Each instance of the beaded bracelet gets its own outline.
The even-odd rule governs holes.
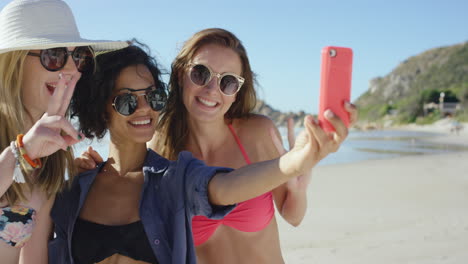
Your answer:
[[[25,178],[21,169],[20,164],[20,160],[21,158],[18,152],[15,141],[13,141],[10,143],[10,147],[14,155],[15,159],[15,167],[13,175],[13,180],[18,183],[25,183]]]
[[[19,134],[17,137],[17,146],[21,155],[28,164],[34,169],[41,168],[42,166],[41,160],[38,158],[34,160],[31,159],[27,154],[25,148],[24,150],[24,145],[22,140],[24,135],[23,134]]]

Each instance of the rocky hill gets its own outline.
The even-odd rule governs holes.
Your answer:
[[[400,123],[407,123],[416,121],[419,117],[423,116],[423,104],[431,102],[438,103],[438,98],[433,97],[443,92],[451,97],[453,101],[461,103],[464,110],[456,114],[466,115],[466,109],[468,109],[468,42],[451,46],[432,49],[415,56],[409,58],[396,67],[392,72],[383,77],[378,77],[371,80],[368,91],[358,98],[356,102],[360,109],[360,120],[376,121],[393,116],[393,121]]]
[[[302,125],[303,118],[305,117],[306,113],[302,111],[295,113],[290,112],[284,113],[275,109],[261,100],[257,100],[257,103],[254,112],[260,114],[267,116],[270,118],[275,122],[276,126],[285,126],[287,121],[287,117],[292,117],[297,127]]]

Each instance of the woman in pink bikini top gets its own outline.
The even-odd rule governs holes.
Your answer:
[[[237,37],[225,30],[215,28],[200,31],[191,37],[185,44],[172,64],[172,71],[169,85],[170,91],[167,107],[160,123],[158,137],[151,146],[170,159],[175,159],[180,151],[188,150],[197,158],[203,160],[210,166],[222,166],[239,168],[249,164],[277,158],[281,154],[273,141],[279,137],[279,132],[271,120],[263,116],[251,113],[256,103],[253,76],[245,48]],[[199,216],[193,217],[192,228],[198,263],[284,263],[281,253],[277,223],[275,217],[273,201],[284,219],[294,226],[300,225],[306,210],[306,190],[309,180],[309,175],[303,175],[269,192],[241,203],[228,215],[224,219],[212,220]]]

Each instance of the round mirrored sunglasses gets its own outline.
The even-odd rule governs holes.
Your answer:
[[[231,96],[235,95],[240,89],[245,81],[246,80],[242,77],[233,73],[224,73],[220,74],[213,71],[207,66],[203,64],[190,63],[189,74],[190,79],[193,84],[200,86],[204,86],[208,84],[215,75],[218,79],[217,83],[220,90],[224,95]]]
[[[136,110],[138,106],[138,97],[143,95],[146,101],[154,111],[161,111],[165,107],[167,99],[167,94],[164,88],[156,88],[158,89],[150,88],[146,88],[144,89],[126,89],[130,92],[115,96],[112,105],[115,110],[120,114],[126,116],[132,115]],[[140,91],[146,91],[145,93],[139,94],[134,93]]]

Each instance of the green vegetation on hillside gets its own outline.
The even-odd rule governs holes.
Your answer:
[[[360,110],[360,119],[373,122],[385,119],[390,119],[397,123],[407,123],[418,122],[427,123],[435,121],[441,117],[440,113],[436,111],[424,114],[423,105],[430,102],[438,103],[441,92],[445,93],[444,102],[458,102],[462,103],[462,109],[456,113],[455,118],[464,121],[468,120],[468,43],[461,44],[427,51],[417,56],[411,57],[400,65],[389,75],[372,80],[373,87],[359,98],[356,102]]]

